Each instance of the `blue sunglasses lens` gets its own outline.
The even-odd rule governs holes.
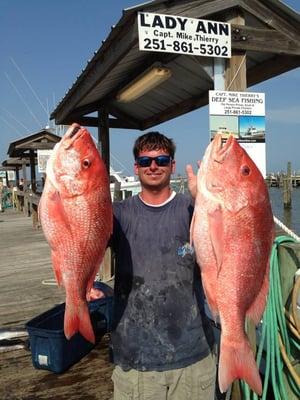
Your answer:
[[[165,155],[159,155],[161,156],[153,157],[144,156],[140,157],[137,157],[136,161],[139,166],[142,167],[149,167],[151,164],[153,160],[154,160],[158,167],[159,166],[166,166],[170,164],[170,161],[173,159],[169,156]]]

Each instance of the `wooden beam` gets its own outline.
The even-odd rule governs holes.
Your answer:
[[[247,50],[260,52],[275,53],[293,55],[300,55],[300,47],[299,42],[296,42],[288,38],[280,32],[274,30],[268,29],[261,29],[245,26],[234,24],[231,25],[232,48],[236,50]]]
[[[125,124],[130,124],[130,129],[140,129],[139,125],[139,121],[132,117],[124,113],[120,112],[116,114],[114,106],[110,105],[103,101],[96,101],[85,106],[77,108],[73,113],[68,116],[66,120],[64,120],[64,124],[68,124],[79,121],[85,115],[101,109],[104,107],[108,108],[109,113],[114,116],[119,120],[123,120]],[[91,117],[86,117],[89,118]]]
[[[110,114],[119,119],[121,119],[127,122],[128,122],[134,126],[130,129],[137,129],[141,130],[142,128],[142,122],[137,120],[133,117],[120,110],[116,107],[114,105],[110,104],[109,106],[109,110]]]
[[[272,58],[258,65],[251,68],[247,70],[247,76],[248,86],[251,86],[281,74],[295,68],[300,67],[300,56],[295,57],[289,56],[279,56],[277,55]]]
[[[157,114],[143,122],[142,130],[144,130],[161,123],[194,110],[200,107],[204,106],[208,104],[208,92],[205,92],[204,94],[198,97],[190,98],[174,105],[165,110],[161,113]],[[213,89],[213,86],[210,88]]]
[[[273,11],[272,8],[263,3],[259,0],[240,0],[240,4],[244,11],[248,12],[254,16],[259,20],[279,32],[283,34],[288,38],[296,42],[299,41],[299,37],[300,33],[299,24],[294,19],[294,24],[291,24],[291,19],[290,15],[285,14],[286,18],[284,18],[284,13],[278,10],[277,12]],[[295,18],[297,15],[295,12]],[[276,7],[276,5],[273,6]]]
[[[98,117],[93,117],[81,116],[83,117],[78,117],[71,121],[77,123],[83,126],[92,127],[98,127],[99,125]],[[119,119],[109,118],[108,122],[109,124],[109,128],[128,129],[135,129],[135,126],[126,121],[124,121]],[[68,122],[69,125],[72,122]]]
[[[24,150],[28,150],[47,149],[53,149],[55,145],[58,142],[35,142],[31,143],[26,143],[16,146],[15,150],[17,151],[21,149]]]
[[[231,58],[226,60],[225,83],[225,90],[238,91],[243,91],[247,89],[246,60],[246,54],[244,50],[233,50]],[[228,19],[225,21],[227,22],[240,25],[244,25],[245,22],[243,14],[237,8],[228,15]]]
[[[110,174],[110,151],[109,130],[109,116],[108,112],[106,108],[101,108],[103,109],[99,110],[98,117],[99,122],[98,131],[98,142],[100,145],[100,149],[102,158],[105,164],[107,169],[108,175]]]

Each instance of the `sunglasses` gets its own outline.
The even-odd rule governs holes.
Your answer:
[[[156,157],[151,157],[145,156],[137,157],[136,160],[137,165],[141,167],[149,167],[152,163],[153,159],[154,160],[157,166],[168,166],[172,160],[172,157],[168,155],[160,155]]]

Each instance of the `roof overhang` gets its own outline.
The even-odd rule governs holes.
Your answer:
[[[232,46],[233,52],[246,54],[246,70],[248,87],[300,66],[300,19],[298,14],[278,0],[227,0],[226,2],[217,0],[164,0],[156,0],[124,11],[122,17],[98,50],[53,112],[51,116],[57,124],[69,124],[75,121],[85,126],[99,126],[99,120],[91,114],[104,108],[112,118],[109,119],[109,126],[115,128],[130,128],[143,130],[208,104],[208,91],[214,89],[213,58],[165,53],[140,51],[138,43],[137,15],[138,11],[167,14],[227,22],[235,11],[244,16],[245,25],[231,24]],[[132,102],[124,103],[118,101],[117,95],[121,90],[151,67],[158,64],[171,70],[173,74],[170,78]]]
[[[52,133],[49,129],[45,129],[38,132],[29,135],[16,141],[10,143],[7,154],[11,157],[20,158],[28,158],[30,151],[35,151],[45,149],[53,149],[56,143],[60,141],[61,137]]]

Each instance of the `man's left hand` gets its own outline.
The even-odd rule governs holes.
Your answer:
[[[188,183],[188,188],[192,197],[195,199],[196,198],[197,190],[197,175],[195,175],[193,169],[192,165],[188,164],[186,167],[186,171]],[[198,162],[198,166],[199,168],[201,163],[199,160]]]

